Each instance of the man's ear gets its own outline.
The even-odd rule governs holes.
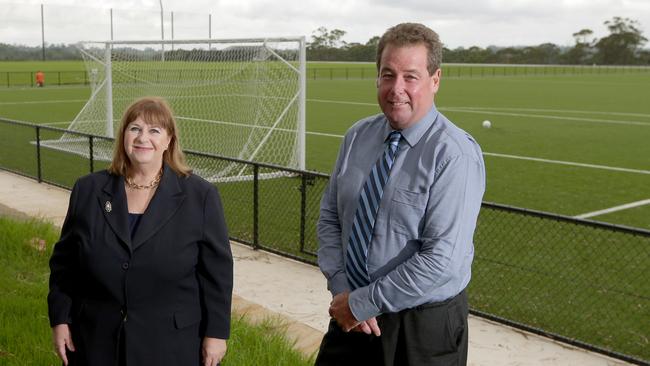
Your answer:
[[[433,86],[432,84],[434,95],[438,91],[442,74],[441,68],[438,68],[431,77],[431,82],[432,80]]]

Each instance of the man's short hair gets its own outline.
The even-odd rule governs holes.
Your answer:
[[[376,60],[377,70],[380,71],[380,64],[383,51],[388,44],[399,47],[406,46],[413,46],[421,44],[427,48],[427,69],[430,75],[433,75],[440,67],[442,60],[442,43],[440,42],[438,34],[429,28],[422,24],[416,23],[401,23],[390,28],[384,33],[379,41],[377,49]]]

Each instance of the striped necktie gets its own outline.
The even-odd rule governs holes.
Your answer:
[[[383,193],[383,189],[388,179],[394,161],[399,148],[399,142],[402,137],[401,132],[393,130],[388,137],[389,143],[382,155],[374,165],[361,191],[358,204],[348,242],[346,260],[346,269],[348,281],[353,289],[366,286],[370,283],[370,279],[367,267],[367,258],[368,250],[371,240],[376,217]]]

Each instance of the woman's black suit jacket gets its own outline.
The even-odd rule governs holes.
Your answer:
[[[76,352],[68,352],[70,365],[116,366],[118,353],[123,353],[127,365],[200,365],[201,337],[229,338],[232,285],[232,257],[220,197],[215,187],[197,176],[181,177],[165,165],[161,181],[143,216],[132,241],[129,229],[124,178],[104,171],[88,175],[78,180],[73,189],[60,240],[55,246],[50,262],[51,274],[48,301],[51,326],[69,323]]]

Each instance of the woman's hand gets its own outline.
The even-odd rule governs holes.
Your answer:
[[[65,366],[69,365],[66,353],[66,349],[74,353],[75,348],[72,340],[70,330],[68,324],[60,324],[52,327],[53,341],[55,351],[58,356],[63,362]]]
[[[203,338],[202,348],[203,366],[215,366],[219,364],[225,355],[227,347],[226,340],[217,338],[205,337]]]

